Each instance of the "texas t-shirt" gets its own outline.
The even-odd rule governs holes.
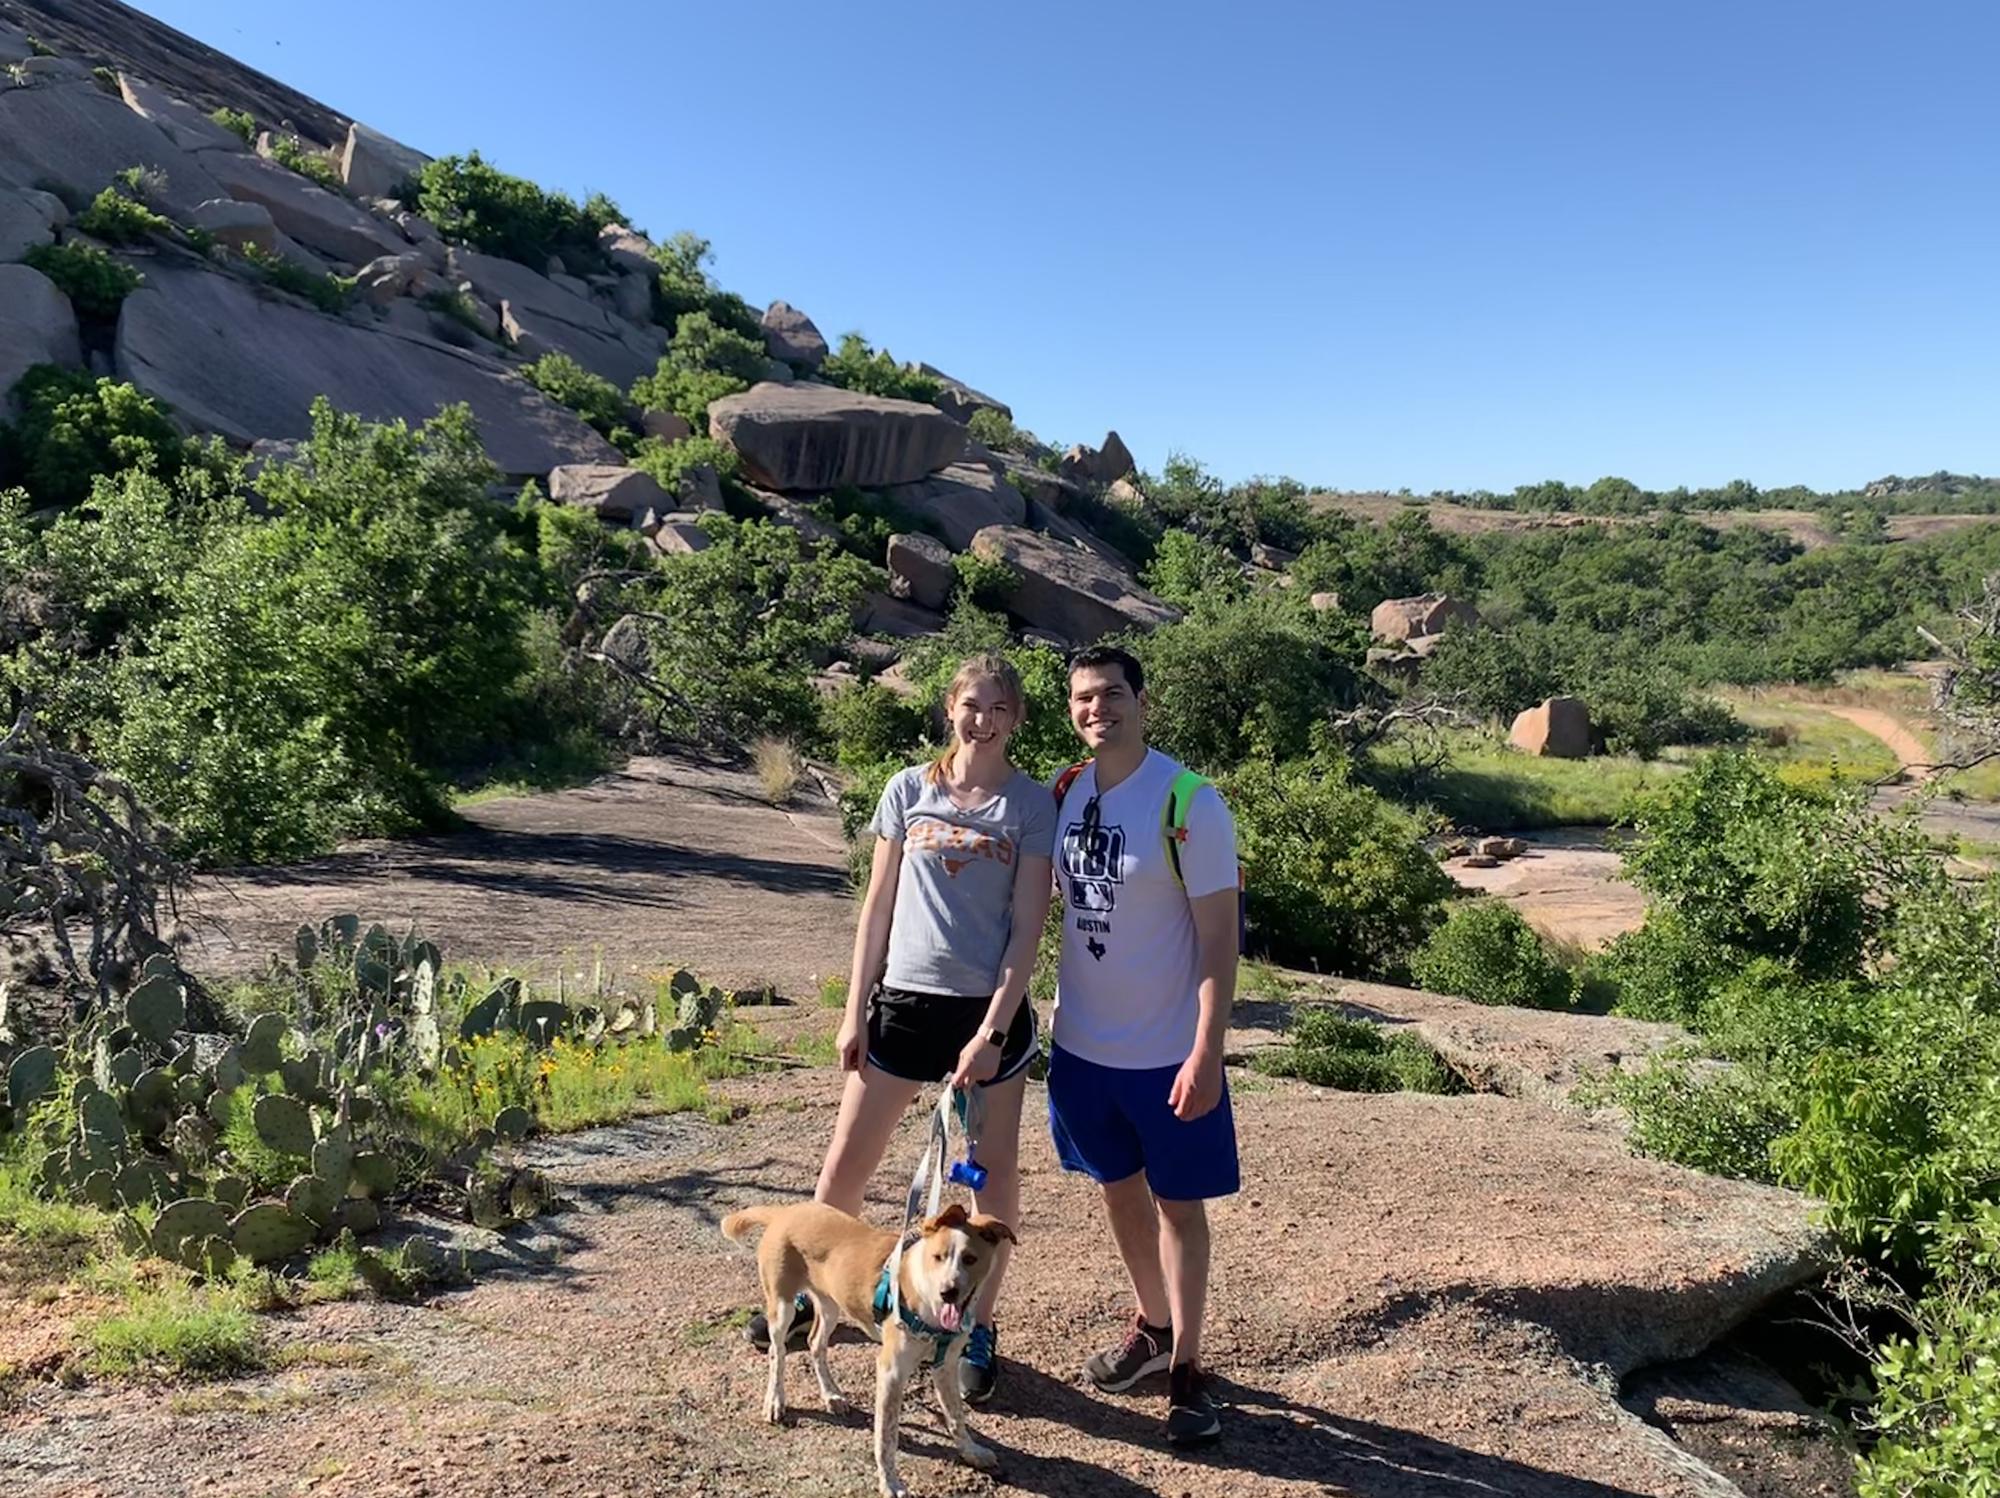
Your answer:
[[[1234,824],[1216,789],[1204,784],[1191,799],[1179,855],[1182,878],[1177,880],[1165,846],[1165,801],[1182,765],[1151,749],[1135,772],[1099,797],[1094,764],[1084,769],[1066,791],[1058,815],[1056,876],[1064,926],[1053,1041],[1065,1051],[1105,1067],[1141,1069],[1179,1065],[1193,1050],[1199,1019],[1199,956],[1189,899],[1238,887]],[[1093,824],[1085,816],[1094,797],[1098,803]]]
[[[998,985],[999,971],[1012,931],[1012,893],[1020,857],[1051,857],[1055,807],[1050,790],[1021,771],[990,800],[969,809],[956,805],[945,786],[930,779],[928,764],[899,771],[885,786],[869,828],[876,836],[904,844],[883,981],[887,986],[929,993],[990,997]]]

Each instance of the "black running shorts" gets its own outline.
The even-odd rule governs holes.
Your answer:
[[[982,1026],[992,995],[970,996],[945,995],[881,986],[872,995],[868,1010],[867,1062],[889,1075],[920,1083],[940,1082],[955,1070],[961,1052]],[[1031,1003],[1024,998],[1006,1037],[995,1082],[1009,1080],[1027,1068],[1036,1050],[1036,1021]]]

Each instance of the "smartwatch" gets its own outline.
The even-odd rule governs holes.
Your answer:
[[[982,1032],[984,1040],[996,1046],[1004,1048],[1007,1036],[1007,1032],[999,1028],[989,1027]]]

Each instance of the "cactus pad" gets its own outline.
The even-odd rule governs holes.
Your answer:
[[[258,1137],[268,1147],[282,1154],[297,1157],[310,1157],[315,1142],[310,1113],[305,1104],[296,1098],[281,1094],[268,1094],[258,1098],[252,1113]]]
[[[280,1261],[297,1253],[311,1243],[317,1234],[309,1220],[277,1202],[265,1201],[246,1207],[229,1222],[229,1234],[238,1252],[254,1264],[262,1265]]]
[[[167,1199],[171,1186],[167,1172],[149,1161],[136,1161],[122,1168],[115,1180],[115,1192],[121,1203],[128,1208],[163,1202]]]
[[[115,1176],[109,1169],[97,1169],[88,1174],[83,1182],[81,1193],[85,1201],[101,1210],[111,1210],[116,1204]]]
[[[468,1041],[490,1035],[498,1027],[512,1003],[517,990],[503,983],[469,1008],[462,1019],[459,1032],[461,1039]]]
[[[148,978],[128,993],[125,1002],[126,1023],[145,1041],[156,1049],[165,1050],[171,1045],[173,1034],[182,1027],[186,1018],[185,1004],[179,985],[170,977],[157,976]]]
[[[185,1198],[171,1202],[162,1209],[154,1223],[151,1234],[151,1249],[162,1257],[180,1263],[180,1249],[184,1240],[230,1235],[230,1220],[228,1214],[217,1202],[204,1198]]]
[[[267,1011],[251,1020],[240,1050],[241,1065],[248,1074],[264,1075],[278,1070],[282,1059],[281,1042],[287,1028],[284,1016]]]
[[[321,1139],[315,1146],[312,1154],[313,1174],[327,1181],[334,1189],[336,1198],[345,1196],[349,1189],[356,1150],[348,1138],[328,1136]]]
[[[398,1171],[394,1160],[387,1154],[369,1151],[355,1154],[352,1164],[350,1191],[366,1198],[379,1198],[394,1191],[398,1182]]]
[[[331,1224],[341,1199],[331,1182],[314,1173],[297,1177],[286,1192],[286,1206],[292,1211],[323,1230]]]
[[[294,951],[297,968],[302,974],[312,968],[318,959],[319,947],[317,936],[312,927],[302,924],[297,929],[294,936]]]
[[[227,1093],[242,1085],[246,1077],[240,1046],[232,1044],[219,1055],[212,1066],[210,1079],[216,1091]]]
[[[130,1047],[109,1056],[104,1069],[109,1081],[102,1077],[98,1078],[99,1084],[109,1090],[114,1086],[128,1088],[134,1085],[142,1073],[147,1069],[146,1058],[138,1047]]]
[[[113,1148],[124,1144],[126,1133],[123,1111],[114,1094],[94,1089],[87,1094],[79,1093],[78,1112],[80,1125],[86,1137],[96,1136]]]
[[[38,1046],[24,1051],[15,1057],[7,1072],[7,1100],[9,1106],[17,1115],[43,1096],[54,1083],[58,1060],[57,1053],[48,1046]]]
[[[218,1204],[232,1212],[240,1209],[248,1199],[252,1184],[248,1178],[237,1175],[225,1175],[215,1179],[211,1187],[212,1194]]]
[[[502,1110],[494,1119],[493,1130],[499,1140],[512,1142],[524,1139],[533,1127],[533,1117],[527,1108],[514,1104]]]
[[[514,1029],[532,1044],[546,1045],[567,1032],[571,1016],[567,1004],[553,1000],[531,1000],[518,1005],[514,1020]]]

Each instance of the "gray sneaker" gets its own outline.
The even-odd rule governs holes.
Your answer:
[[[1085,1364],[1085,1373],[1097,1388],[1106,1392],[1123,1392],[1148,1375],[1167,1370],[1172,1354],[1172,1327],[1150,1325],[1136,1312],[1131,1326],[1121,1344],[1094,1354]]]

